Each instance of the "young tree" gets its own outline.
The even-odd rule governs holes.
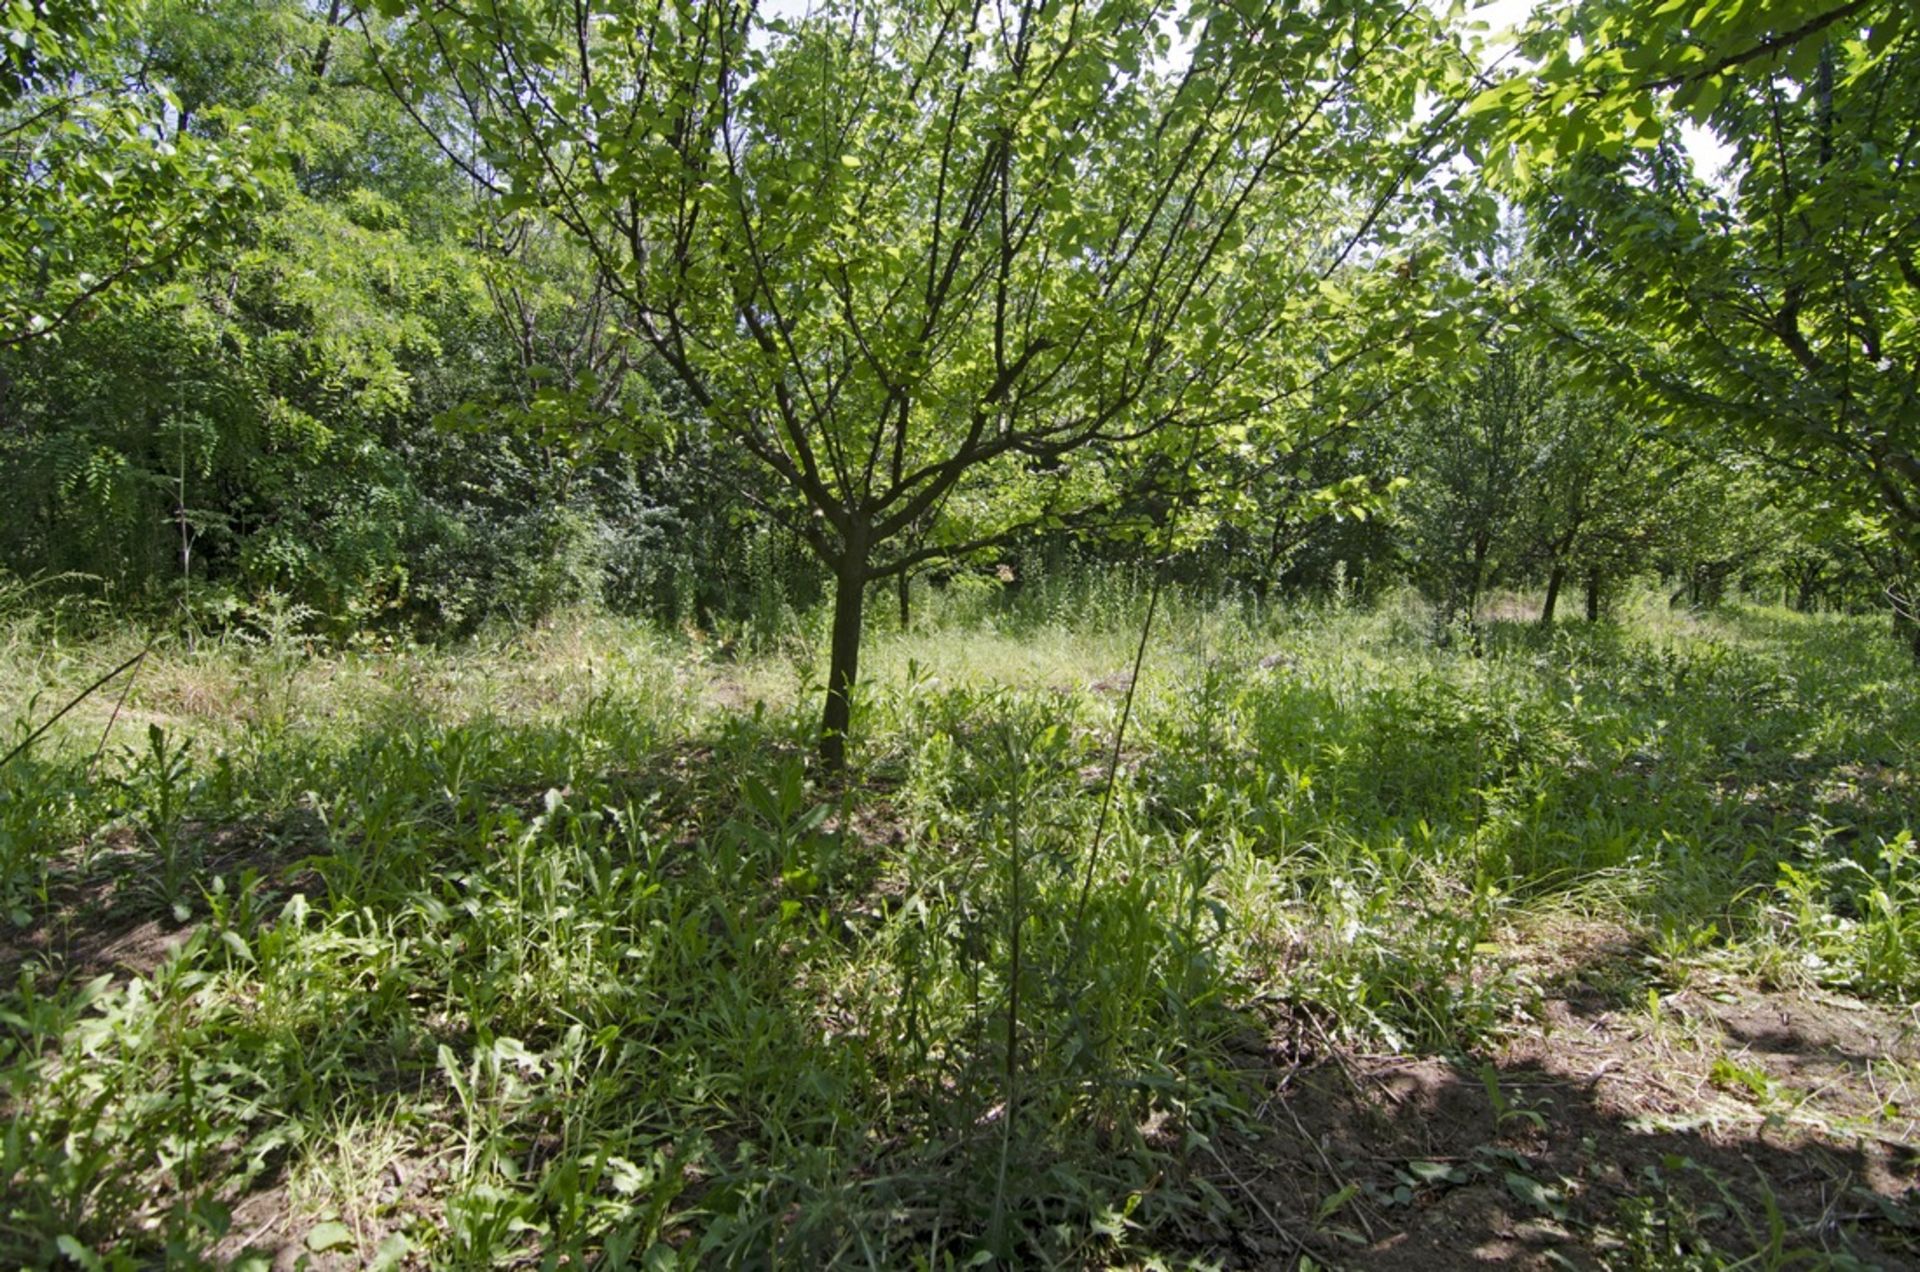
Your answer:
[[[1460,616],[1473,623],[1485,589],[1517,564],[1526,546],[1522,530],[1537,495],[1537,473],[1545,441],[1565,404],[1546,359],[1509,338],[1495,347],[1470,378],[1409,418],[1400,438],[1408,478],[1408,522],[1419,575],[1439,606],[1437,616],[1443,623]]]
[[[1455,92],[1467,73],[1423,4],[1370,0],[1315,3],[1023,0],[832,0],[803,19],[764,20],[743,0],[603,4],[531,0],[453,6],[383,2],[411,59],[395,56],[393,77],[428,123],[457,106],[463,127],[438,130],[448,153],[512,204],[553,218],[586,246],[624,301],[634,329],[714,423],[776,479],[764,509],[799,533],[834,576],[836,593],[820,751],[830,767],[843,762],[867,585],[1113,501],[1109,467],[1080,459],[1147,450],[1191,454],[1193,431],[1248,427],[1288,392],[1288,351],[1342,345],[1318,284],[1343,267],[1425,165],[1427,146],[1407,135],[1424,91]]]

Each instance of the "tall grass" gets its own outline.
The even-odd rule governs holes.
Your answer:
[[[1247,1109],[1234,1048],[1286,1012],[1368,1045],[1457,1052],[1493,1039],[1540,991],[1503,953],[1533,927],[1574,909],[1639,935],[1676,978],[1703,955],[1894,999],[1920,992],[1915,770],[1920,682],[1875,626],[1747,608],[1696,619],[1644,606],[1619,625],[1492,626],[1480,650],[1433,648],[1411,603],[1269,609],[1173,593],[1150,650],[1116,790],[1114,828],[1083,912],[1078,893],[1146,579],[1119,574],[1027,583],[1015,599],[963,584],[919,596],[913,632],[875,627],[852,781],[822,786],[809,773],[812,653],[775,642],[756,655],[604,619],[583,619],[450,650],[314,653],[289,633],[155,650],[95,764],[112,701],[91,702],[0,775],[0,888],[11,922],[0,1046],[0,1258],[129,1266],[289,1244],[364,1260],[863,1263],[1143,1261],[1228,1204],[1191,1166]],[[18,732],[143,637],[73,643],[19,614],[0,633],[0,673]]]

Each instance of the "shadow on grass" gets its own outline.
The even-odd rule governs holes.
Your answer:
[[[1517,1267],[1703,1268],[1798,1265],[1900,1268],[1920,1267],[1920,1159],[1895,1139],[1809,1128],[1790,1096],[1756,1109],[1754,1091],[1712,1089],[1704,1056],[1662,1065],[1662,1041],[1610,1031],[1568,1014],[1560,1030],[1486,1058],[1336,1054],[1302,1062],[1277,1055],[1250,1076],[1264,1091],[1248,1134],[1224,1136],[1218,1164],[1195,1163],[1235,1205],[1232,1217],[1194,1239],[1193,1251],[1229,1267],[1292,1267],[1303,1253],[1329,1266],[1382,1269],[1469,1268],[1491,1261]],[[1796,1045],[1828,1083],[1842,1081],[1861,1039],[1803,1031]],[[1707,999],[1683,1004],[1716,1025]],[[1728,1043],[1737,1045],[1736,1010],[1725,1023]],[[1863,1094],[1871,1080],[1853,1075]]]
[[[924,976],[948,981],[939,1036],[920,1040],[858,982],[894,975],[864,944],[884,923],[881,865],[901,844],[890,781],[799,790],[800,760],[782,723],[754,717],[656,744],[568,725],[365,730],[319,758],[281,759],[266,788],[326,793],[218,823],[193,806],[169,838],[199,885],[252,908],[245,922],[207,902],[182,926],[158,884],[167,867],[151,840],[120,834],[62,877],[15,958],[48,968],[36,994],[69,997],[101,971],[149,978],[118,998],[84,1052],[64,1028],[34,1041],[54,1063],[0,1046],[0,1071],[31,1150],[20,1161],[0,1256],[40,1262],[63,1231],[92,1249],[157,1259],[165,1238],[203,1246],[217,1224],[191,1234],[188,1201],[230,1211],[218,1250],[361,1266],[389,1236],[438,1230],[437,1260],[637,1258],[656,1241],[700,1261],[809,1265],[921,1249],[976,1254],[998,1214],[1006,1234],[991,1245],[1019,1261],[1056,1262],[1154,1176],[1132,1116],[1152,1082],[1164,1097],[1180,1064],[1101,1055],[1075,1070],[1053,1020],[1030,1025],[1023,1065],[1054,1065],[1012,1105],[996,1072],[1004,1026],[993,889],[929,902]],[[1135,889],[1092,910],[1153,953],[1177,944]],[[1133,1027],[1169,1034],[1163,1051],[1178,1056],[1189,1041],[1156,1023],[1168,990],[1149,979]],[[305,1244],[326,1209],[354,1234],[350,1254]],[[62,1171],[70,1147],[122,1182],[107,1190]],[[1042,932],[1067,926],[1057,910],[1028,927],[1036,968]],[[91,1112],[65,1102],[65,1083],[97,1086]],[[1106,1129],[1078,1126],[1061,1110],[1098,1105]],[[404,1140],[386,1161],[353,1135]],[[194,1182],[183,1186],[168,1162],[194,1152]],[[1197,949],[1178,964],[1196,978],[1214,975]],[[262,1125],[288,1131],[264,1148]]]
[[[927,946],[972,973],[972,1017],[937,1056],[916,1056],[860,1014],[858,977],[835,978],[887,898],[874,896],[895,833],[888,784],[813,789],[790,814],[763,808],[801,763],[801,721],[738,715],[665,736],[604,708],[555,725],[472,724],[368,729],[317,760],[259,757],[274,790],[327,793],[226,820],[194,812],[178,828],[201,882],[255,872],[263,915],[296,890],[313,896],[316,919],[354,922],[337,986],[292,985],[325,1002],[266,1046],[296,1079],[264,1087],[273,1115],[310,1124],[377,1115],[411,1087],[424,1159],[489,1134],[517,1173],[409,1174],[399,1200],[373,1192],[358,1226],[376,1236],[400,1220],[466,1224],[454,1246],[545,1230],[549,1254],[576,1235],[646,1228],[641,1238],[773,1262],[976,1251],[1007,1116],[992,1069],[1001,965],[988,952],[999,895],[963,896]],[[1220,1061],[1207,1044],[1179,1035],[1157,982],[1128,1000],[1170,1061],[1095,1075],[1128,1097],[1107,1100],[1099,1134],[1037,1119],[1018,1139],[1007,1222],[1036,1235],[1021,1255],[1094,1260],[1113,1246],[1044,1244],[1052,1228],[1143,1225],[1142,1248],[1185,1246],[1235,1266],[1291,1266],[1302,1241],[1326,1262],[1377,1267],[1462,1267],[1481,1257],[1672,1267],[1714,1251],[1842,1252],[1895,1267],[1915,1258],[1891,1159],[1873,1150],[1695,1125],[1700,1110],[1664,1088],[1657,1062],[1504,1057],[1490,1066],[1363,1057],[1262,1071],[1264,1132],[1214,1156],[1170,1118],[1151,1153],[1139,1153],[1138,1092]],[[1254,767],[1305,757],[1322,765],[1317,829],[1363,841],[1408,834],[1414,822],[1470,827],[1501,885],[1540,893],[1620,865],[1670,831],[1687,845],[1644,866],[1649,909],[1698,911],[1739,884],[1771,884],[1772,855],[1810,807],[1799,787],[1757,817],[1743,766],[1790,763],[1812,783],[1841,771],[1845,749],[1794,750],[1795,723],[1744,747],[1756,719],[1815,709],[1735,665],[1637,656],[1605,626],[1567,638],[1494,630],[1489,645],[1574,650],[1622,665],[1616,696],[1650,720],[1693,695],[1729,692],[1683,753],[1627,739],[1599,760],[1542,748],[1571,715],[1512,716],[1437,677],[1347,704],[1315,689],[1284,705]],[[29,929],[33,950],[76,980],[115,968],[151,970],[177,932],[156,881],[168,866],[144,840],[106,844]],[[501,1032],[551,1057],[575,1026],[593,1041],[593,1080],[503,1102],[491,1127],[456,1121],[436,1048],[466,1064]],[[1561,973],[1546,992],[1587,1025],[1647,1001],[1646,948],[1627,941]],[[1740,1066],[1785,1052],[1856,1070],[1873,1041],[1776,1029],[1759,1009],[1719,1021]],[[1202,807],[1203,786],[1239,761],[1198,744],[1155,753],[1147,779],[1182,818]],[[655,1154],[689,1176],[653,1220],[635,1219],[622,1187],[662,1189]],[[1157,1208],[1154,1199],[1194,1175],[1212,1179],[1222,1206]],[[756,844],[821,810],[802,861]],[[284,1158],[275,1158],[246,1214],[289,1205]],[[960,825],[995,799],[985,768],[952,804]],[[1141,921],[1131,949],[1160,951],[1183,939],[1167,925]],[[1190,948],[1195,985],[1224,988],[1204,949]],[[567,951],[597,960],[592,978],[564,979]],[[539,871],[572,850],[567,894]],[[1875,786],[1873,828],[1897,819]],[[593,924],[602,947],[571,946]]]
[[[43,898],[27,911],[29,921],[0,935],[0,984],[11,984],[26,965],[34,965],[50,985],[91,980],[101,975],[149,975],[191,936],[203,890],[219,878],[236,886],[249,874],[257,880],[261,903],[281,902],[294,891],[311,890],[320,882],[311,862],[327,843],[325,828],[309,809],[294,808],[225,822],[189,821],[178,829],[173,846],[174,866],[160,849],[131,829],[121,828],[59,854],[46,871]],[[188,918],[179,918],[164,883],[170,872],[178,872],[185,883],[180,895]]]

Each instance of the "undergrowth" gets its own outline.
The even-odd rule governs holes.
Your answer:
[[[1283,1017],[1370,1048],[1464,1054],[1534,1008],[1541,975],[1500,956],[1532,924],[1575,910],[1636,931],[1665,979],[1706,958],[1899,1002],[1920,992],[1920,853],[1914,845],[1920,681],[1875,626],[1747,608],[1698,617],[1643,605],[1619,625],[1491,626],[1473,648],[1436,649],[1411,606],[1254,610],[1175,597],[1150,649],[1106,836],[1093,836],[1144,580],[1117,577],[1000,600],[978,591],[922,598],[916,631],[874,633],[851,780],[822,784],[807,765],[817,667],[791,642],[742,658],[720,642],[587,618],[451,650],[307,651],[291,633],[155,649],[122,704],[117,683],[0,771],[1,1025],[0,1260],[114,1267],[266,1255],[283,1246],[369,1264],[1092,1263],[1177,1258],[1186,1235],[1234,1220],[1234,1205],[1195,1166],[1250,1113],[1241,1055]],[[27,614],[0,632],[10,746],[75,688],[138,648],[137,638],[76,641]]]

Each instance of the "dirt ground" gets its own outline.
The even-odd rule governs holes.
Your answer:
[[[1920,1017],[1822,991],[1769,989],[1728,976],[1696,975],[1684,988],[1649,998],[1624,941],[1556,982],[1532,1017],[1486,1055],[1460,1057],[1367,1055],[1339,1049],[1295,1023],[1275,1035],[1264,1059],[1259,1133],[1221,1152],[1211,1178],[1222,1193],[1263,1220],[1204,1241],[1203,1257],[1233,1268],[1328,1267],[1393,1270],[1498,1265],[1517,1268],[1836,1267],[1920,1268]]]

